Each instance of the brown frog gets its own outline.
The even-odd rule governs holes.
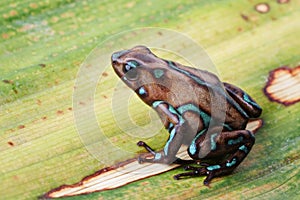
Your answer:
[[[228,83],[222,83],[217,76],[207,71],[184,66],[178,63],[160,58],[155,55],[145,46],[136,46],[134,48],[113,53],[111,59],[113,69],[126,85],[133,89],[142,100],[157,112],[170,135],[162,151],[156,152],[143,141],[139,141],[138,145],[145,148],[153,157],[139,155],[139,162],[162,163],[171,164],[169,163],[190,164],[203,159],[211,161],[209,162],[202,162],[198,168],[190,165],[185,166],[185,170],[189,170],[189,172],[179,174],[174,176],[175,180],[185,176],[207,176],[203,183],[207,186],[213,177],[231,173],[243,160],[247,156],[255,142],[255,138],[251,131],[245,130],[246,125],[250,118],[255,118],[259,117],[262,111],[261,107],[246,93],[238,87]],[[176,157],[176,154],[182,145],[188,145],[187,151],[192,160],[182,160]]]

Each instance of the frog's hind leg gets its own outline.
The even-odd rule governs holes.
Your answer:
[[[207,175],[204,181],[204,185],[209,185],[209,182],[215,177],[231,173],[243,160],[247,156],[255,142],[255,139],[251,131],[245,130],[236,130],[238,131],[226,132],[222,132],[215,137],[210,139],[212,145],[211,150],[206,156],[201,158],[214,158],[229,155],[229,157],[225,161],[216,164],[200,163],[201,167],[186,166],[184,170],[190,170],[192,171],[180,174],[174,176],[175,179],[180,179],[181,177],[190,176],[190,177]],[[201,148],[197,155],[203,155]]]
[[[251,118],[256,118],[260,116],[262,111],[262,109],[247,93],[238,87],[234,85],[227,83],[223,83],[225,88],[228,93],[247,113]]]

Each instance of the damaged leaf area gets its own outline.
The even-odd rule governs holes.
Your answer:
[[[270,11],[270,7],[269,4],[265,3],[260,3],[255,6],[255,10],[260,13],[268,13]]]
[[[286,66],[278,68],[270,72],[269,75],[267,83],[264,89],[264,92],[271,102],[272,101],[288,106],[294,104],[300,101],[300,64],[298,67],[292,68],[286,67]]]
[[[137,158],[133,158],[122,162],[116,164],[116,165],[104,168],[84,178],[80,182],[70,185],[63,185],[51,190],[39,198],[42,199],[48,199],[66,197],[74,196],[115,189],[133,182],[166,172],[179,167],[182,165],[176,164],[171,164],[173,165],[147,163],[141,164],[138,163]],[[262,126],[264,122],[260,119],[256,119],[249,122],[246,129],[251,131],[255,134]],[[183,146],[176,155],[182,159],[190,159],[187,153],[186,149],[187,147]]]

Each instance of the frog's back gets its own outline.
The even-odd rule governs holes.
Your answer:
[[[217,123],[225,124],[228,129],[244,129],[249,118],[247,114],[240,106],[227,92],[224,88],[223,84],[216,75],[204,70],[188,67],[181,65],[181,64],[169,61],[165,61],[168,63],[168,67],[174,72],[172,80],[176,80],[173,87],[176,87],[176,85],[180,85],[180,87],[172,90],[178,90],[182,97],[179,101],[180,101],[179,105],[172,105],[187,112],[195,112],[202,116],[208,116]]]

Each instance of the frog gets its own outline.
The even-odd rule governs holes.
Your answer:
[[[150,163],[177,164],[184,166],[185,172],[175,175],[174,179],[178,180],[183,178],[205,176],[203,184],[208,186],[213,178],[230,174],[236,169],[249,153],[255,142],[255,134],[245,128],[249,121],[259,117],[262,113],[262,109],[252,97],[240,88],[232,84],[220,81],[217,75],[209,71],[193,67],[186,66],[174,61],[161,58],[156,55],[147,47],[142,45],[138,45],[129,49],[122,50],[112,53],[111,58],[111,64],[113,69],[116,74],[129,88],[133,90],[142,101],[154,109],[158,115],[164,127],[168,131],[169,136],[163,148],[156,151],[143,141],[138,141],[137,145],[142,148],[146,149],[147,153],[138,155],[138,163]],[[176,156],[179,150],[185,144],[190,159],[184,160]]]

